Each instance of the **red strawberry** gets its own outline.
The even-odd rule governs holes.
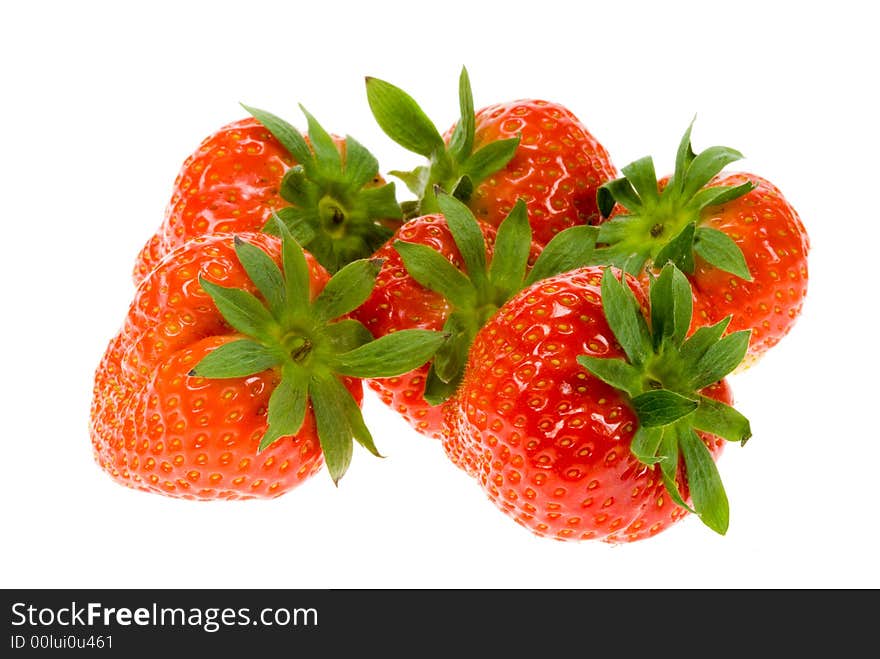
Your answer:
[[[526,99],[488,106],[475,113],[470,85],[466,70],[462,70],[459,87],[461,114],[460,121],[443,136],[409,95],[389,83],[373,78],[367,78],[367,95],[374,115],[385,133],[402,146],[429,159],[429,163],[411,172],[391,172],[404,180],[418,199],[413,215],[436,212],[435,186],[465,201],[478,218],[497,227],[519,199],[525,200],[535,242],[543,246],[561,230],[575,225],[596,223],[600,219],[595,195],[600,185],[618,176],[604,148],[573,113],[560,104],[543,100]]]
[[[226,125],[202,141],[197,150],[186,159],[176,179],[163,224],[142,250],[136,261],[134,276],[136,284],[143,279],[165,254],[193,237],[220,232],[261,230],[274,211],[287,204],[279,195],[282,178],[293,162],[292,157],[261,123],[251,117]]]
[[[368,256],[389,237],[401,216],[392,184],[386,185],[378,173],[378,164],[373,156],[350,136],[344,139],[327,134],[314,118],[304,110],[309,126],[308,137],[303,137],[296,129],[272,114],[244,106],[254,117],[233,122],[206,138],[195,152],[187,158],[178,174],[162,226],[143,248],[137,259],[134,274],[135,283],[143,279],[165,254],[192,238],[209,233],[258,231],[265,227],[274,232],[270,217],[277,212],[298,239],[332,272],[354,259]]]
[[[685,341],[691,313],[690,290],[685,277],[670,264],[651,287],[651,312],[644,310],[644,295],[638,282],[629,276],[625,287],[608,268],[586,267],[537,282],[508,301],[475,337],[457,399],[458,411],[453,430],[464,450],[476,464],[478,481],[499,509],[536,534],[564,540],[599,539],[616,544],[650,537],[681,519],[692,507],[712,529],[724,534],[728,525],[728,503],[714,463],[725,439],[744,442],[750,435],[749,422],[731,407],[730,389],[721,378],[738,365],[746,351],[748,332],[737,332],[721,338],[727,322],[701,329]]]
[[[423,216],[409,221],[375,255],[385,261],[372,294],[353,314],[379,338],[406,329],[441,330],[450,337],[429,363],[397,378],[368,380],[384,402],[397,411],[419,432],[435,438],[444,437],[444,401],[450,397],[459,383],[469,348],[475,334],[500,305],[524,286],[538,279],[588,262],[597,229],[585,226],[573,227],[561,233],[542,250],[532,240],[523,202],[519,201],[498,229],[476,220],[467,207],[449,195],[439,193],[438,202],[443,214]]]
[[[331,278],[312,256],[305,255],[279,220],[283,240],[259,232],[234,236],[220,233],[194,239],[169,253],[140,284],[122,329],[111,342],[96,372],[90,431],[96,460],[114,479],[131,487],[178,497],[201,499],[271,497],[287,492],[326,464],[335,482],[343,475],[352,457],[352,437],[375,454],[376,449],[360,414],[363,376],[382,377],[408,371],[424,362],[443,340],[437,332],[401,332],[376,342],[361,324],[345,316],[368,296],[380,263],[366,260],[354,261]]]
[[[597,224],[600,218],[596,201],[596,191],[601,185],[617,176],[617,172],[604,148],[571,111],[559,104],[541,100],[524,99],[490,106],[477,111],[475,119],[474,151],[496,141],[519,137],[518,146],[510,162],[476,186],[468,204],[477,217],[496,225],[510,212],[514,201],[521,198],[525,200],[536,243],[544,245],[559,231],[578,224]]]
[[[692,329],[714,323],[731,314],[731,330],[751,330],[751,340],[746,365],[757,359],[789,332],[799,316],[807,290],[809,238],[797,212],[774,185],[759,176],[745,173],[718,175],[726,165],[742,157],[740,153],[725,147],[711,147],[696,156],[691,149],[689,126],[681,143],[673,176],[657,180],[651,158],[643,158],[622,169],[625,177],[606,184],[599,192],[600,206],[611,219],[601,225],[599,241],[606,244],[595,253],[599,262],[617,265],[634,273],[658,270],[670,260],[686,273],[693,287],[695,310]]]
[[[351,314],[368,328],[374,336],[385,336],[401,329],[416,328],[441,331],[448,319],[453,306],[441,293],[427,289],[410,275],[395,245],[399,241],[430,247],[458,269],[464,269],[461,256],[445,218],[440,213],[414,218],[403,225],[387,243],[376,252],[375,257],[383,260],[383,265],[376,280],[376,286],[366,302]],[[424,398],[425,385],[428,380],[430,364],[425,364],[408,373],[392,378],[372,380],[367,383],[380,395],[384,403],[402,415],[416,430],[439,439],[443,425],[443,405],[430,405]],[[481,222],[480,229],[486,242],[486,257],[491,258],[496,229]]]

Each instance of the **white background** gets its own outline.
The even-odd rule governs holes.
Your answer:
[[[0,185],[2,189],[2,411],[0,587],[620,588],[880,587],[876,402],[877,357],[875,328],[878,216],[877,40],[867,3],[669,2],[360,2],[176,2],[143,3],[51,2],[3,3],[0,12]],[[810,288],[803,314],[792,333],[755,368],[731,379],[739,408],[751,418],[754,436],[747,447],[730,446],[719,463],[733,509],[728,536],[716,536],[693,517],[652,539],[631,545],[561,543],[531,536],[494,509],[475,484],[447,462],[439,445],[418,436],[370,396],[364,411],[386,460],[376,460],[360,449],[338,490],[324,472],[277,501],[196,504],[128,490],[112,482],[93,462],[87,430],[93,371],[134,294],[129,275],[135,254],[160,223],[175,173],[200,139],[242,115],[239,101],[274,111],[304,129],[296,103],[302,102],[332,132],[353,134],[379,157],[384,172],[419,162],[389,141],[372,122],[362,85],[365,74],[387,79],[411,91],[442,130],[457,117],[457,75],[467,65],[478,106],[529,96],[554,100],[570,107],[609,150],[618,166],[651,153],[660,172],[669,171],[678,138],[695,113],[694,145],[727,144],[745,152],[742,168],[772,179],[799,211],[812,239]]]

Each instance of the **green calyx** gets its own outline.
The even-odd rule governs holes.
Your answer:
[[[423,286],[444,296],[452,308],[442,332],[449,337],[434,355],[426,382],[424,397],[429,404],[438,405],[453,395],[461,380],[469,350],[478,331],[499,308],[518,291],[537,281],[590,263],[598,229],[590,226],[575,226],[560,232],[546,245],[530,269],[528,265],[531,247],[531,231],[524,202],[520,199],[498,228],[491,262],[487,262],[485,241],[479,224],[467,206],[453,196],[437,191],[435,197],[461,255],[466,272],[461,271],[430,247],[397,240],[394,245],[410,275]]]
[[[345,316],[365,301],[371,292],[382,261],[363,259],[351,262],[338,271],[315,298],[310,300],[310,276],[305,254],[283,222],[276,218],[277,230],[282,237],[282,267],[260,248],[236,238],[234,251],[260,296],[238,289],[222,287],[201,277],[199,281],[229,325],[244,337],[225,344],[207,354],[189,374],[207,378],[242,378],[271,369],[280,377],[268,403],[268,427],[259,445],[260,452],[282,437],[294,435],[301,429],[310,403],[313,411],[319,440],[330,475],[336,483],[349,467],[354,439],[373,454],[379,454],[354,398],[344,385],[340,377],[373,378],[401,375],[425,363],[445,341],[441,333],[422,330],[405,330],[374,340],[364,325]]]
[[[601,246],[595,253],[599,262],[614,265],[636,274],[646,266],[658,270],[670,261],[687,274],[694,272],[696,254],[713,266],[746,280],[752,280],[741,250],[731,238],[721,231],[702,225],[704,210],[724,204],[746,194],[755,187],[751,182],[735,186],[707,185],[727,165],[742,158],[742,154],[728,147],[712,146],[695,155],[691,146],[692,121],[680,142],[673,175],[664,189],[660,191],[652,158],[644,157],[623,168],[624,177],[608,182],[599,189],[597,198],[600,211],[607,218],[618,203],[625,212],[602,224],[599,239]]]
[[[519,138],[499,140],[484,145],[474,151],[475,129],[475,117],[473,97],[467,70],[463,67],[459,81],[460,118],[447,146],[440,132],[412,97],[399,88],[385,81],[370,77],[366,79],[367,98],[374,117],[384,132],[394,141],[405,148],[428,159],[428,163],[409,171],[394,171],[390,173],[402,180],[417,199],[406,206],[406,217],[412,217],[440,211],[435,190],[440,190],[467,202],[478,185],[492,174],[500,170],[512,159],[519,144]]]
[[[746,354],[750,332],[741,330],[724,336],[730,317],[712,326],[700,328],[686,339],[693,311],[691,287],[684,274],[673,264],[667,264],[650,286],[651,317],[646,320],[631,289],[616,278],[610,268],[605,270],[601,283],[603,310],[614,335],[626,355],[626,359],[605,359],[582,355],[577,361],[591,373],[627,395],[640,423],[630,447],[633,455],[646,465],[658,465],[665,485],[675,503],[699,515],[705,524],[720,534],[727,532],[729,518],[729,504],[715,464],[709,451],[696,433],[700,431],[744,444],[751,435],[749,421],[732,407],[701,394],[701,390],[719,381],[738,366]],[[693,509],[684,501],[676,481],[680,455],[684,460]]]
[[[280,209],[277,214],[300,244],[311,252],[330,273],[335,272],[352,261],[370,256],[389,238],[402,220],[402,211],[397,201],[394,184],[381,184],[378,161],[365,147],[348,135],[341,150],[310,113],[300,106],[308,122],[308,138],[282,119],[268,112],[247,106],[242,106],[264,125],[289,152],[297,163],[284,176],[279,193],[291,205]],[[274,220],[270,220],[263,230],[277,235]]]

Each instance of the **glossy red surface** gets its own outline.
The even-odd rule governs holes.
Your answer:
[[[801,219],[775,186],[768,181],[755,175],[738,173],[713,180],[712,185],[737,185],[750,180],[758,186],[746,195],[722,206],[709,209],[702,224],[722,231],[735,240],[745,256],[753,281],[745,281],[709,265],[697,257],[695,274],[690,278],[693,286],[695,303],[694,326],[713,323],[733,314],[729,331],[752,330],[748,361],[753,361],[779,342],[793,327],[800,314],[807,291],[809,239]]]
[[[377,338],[402,329],[442,330],[451,310],[450,306],[440,294],[425,288],[410,276],[393,244],[397,240],[428,246],[440,253],[451,263],[461,270],[465,270],[460,253],[442,215],[427,215],[410,220],[374,255],[384,261],[373,292],[366,302],[351,315],[363,323]],[[424,400],[425,383],[429,368],[428,364],[398,377],[368,380],[368,386],[378,393],[381,400],[404,417],[410,425],[422,434],[438,439],[442,437],[444,422],[443,406],[432,406]],[[495,229],[483,224],[482,229],[490,246],[488,252],[491,257],[491,244],[494,240]]]
[[[525,199],[535,242],[544,245],[559,231],[574,225],[596,223],[600,219],[595,197],[598,187],[619,175],[606,150],[573,113],[559,104],[541,100],[528,99],[487,106],[476,113],[475,150],[490,142],[520,136],[520,143],[512,160],[501,170],[477,186],[469,205],[478,218],[498,227],[519,198]]]
[[[656,468],[639,463],[629,449],[638,422],[624,395],[588,373],[575,360],[581,354],[610,358],[623,356],[601,311],[600,268],[586,268],[547,279],[518,294],[478,333],[458,399],[460,411],[454,421],[463,453],[454,458],[469,465],[491,500],[518,523],[539,535],[564,540],[600,539],[609,542],[628,542],[650,537],[684,517],[687,511],[672,503]],[[706,395],[730,402],[730,389],[723,383],[703,391]],[[722,440],[704,436],[704,441],[716,458],[722,447]],[[631,279],[631,288],[642,289]]]
[[[257,456],[257,446],[266,429],[268,398],[277,383],[277,374],[271,370],[246,378],[208,380],[187,375],[205,353],[239,336],[223,320],[210,298],[197,283],[200,275],[220,285],[255,291],[236,257],[231,234],[216,234],[195,239],[172,252],[141,282],[121,330],[110,343],[96,372],[90,431],[96,461],[117,481],[132,488],[158,492],[171,496],[196,499],[274,497],[288,491],[320,469],[323,463],[310,410],[303,427],[296,436],[283,438]],[[276,261],[280,261],[279,240],[264,233],[240,234],[241,238],[267,251]],[[323,287],[329,276],[308,254],[313,297]],[[362,386],[358,380],[344,379],[359,405],[362,399]]]
[[[261,229],[273,211],[288,204],[279,196],[279,187],[284,174],[294,163],[288,152],[256,119],[246,118],[228,124],[203,140],[195,152],[186,158],[176,178],[163,223],[138,255],[133,275],[136,283],[143,279],[162,257],[191,238],[210,233],[256,231]]]

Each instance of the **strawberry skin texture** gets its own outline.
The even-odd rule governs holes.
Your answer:
[[[296,436],[273,445],[258,455],[255,451],[266,425],[265,419],[270,394],[279,381],[271,370],[236,382],[186,376],[207,352],[237,337],[231,335],[209,337],[177,351],[157,367],[137,399],[134,415],[133,451],[117,461],[128,463],[128,473],[134,472],[151,487],[197,498],[265,498],[283,494],[318,471],[324,463],[315,431],[313,415],[308,414],[301,430]]]
[[[597,188],[618,175],[608,153],[577,117],[562,105],[542,100],[527,99],[488,106],[476,112],[474,147],[478,149],[484,144],[502,139],[520,137],[520,142],[512,159],[506,166],[477,185],[468,204],[477,218],[496,226],[505,218],[518,198],[525,199],[535,242],[544,245],[559,231],[578,224],[596,224],[600,217],[596,201]]]
[[[471,464],[481,486],[498,508],[537,535],[563,540],[597,539],[610,543],[632,542],[656,535],[688,514],[670,499],[657,468],[640,463],[629,450],[638,422],[623,393],[591,375],[575,361],[579,354],[608,358],[623,356],[608,325],[601,307],[601,269],[589,267],[548,278],[523,291],[507,302],[478,334],[470,353],[467,371],[457,395],[457,415],[450,427],[457,435],[459,455],[454,458]],[[730,389],[724,381],[702,390],[702,394],[730,404]],[[715,460],[722,450],[722,439],[700,434]],[[688,500],[687,484],[679,464],[679,484],[683,497]],[[636,280],[627,280],[641,301],[646,298]]]
[[[733,316],[729,331],[752,330],[746,365],[752,363],[780,341],[791,329],[800,314],[807,291],[809,238],[798,214],[774,184],[754,174],[734,173],[715,179],[710,185],[737,185],[750,181],[756,185],[755,189],[745,195],[722,206],[711,208],[703,220],[704,225],[722,231],[733,239],[742,251],[754,281],[745,281],[710,265],[697,256],[693,275],[689,276],[694,290],[694,327],[715,323],[729,315]]]
[[[433,248],[459,269],[464,269],[461,255],[443,216],[439,213],[414,218],[401,227],[392,238],[376,252],[375,257],[384,261],[371,296],[352,316],[364,324],[376,338],[404,329],[442,330],[450,312],[450,306],[443,296],[424,287],[411,277],[394,245],[396,239]],[[419,433],[438,439],[443,435],[445,413],[443,405],[433,407],[424,398],[425,384],[429,369],[427,364],[398,377],[367,380],[368,386],[377,392],[382,402],[396,411]],[[480,224],[487,243],[487,255],[491,257],[491,246],[494,241],[495,230],[492,226]]]
[[[453,308],[441,294],[424,287],[410,275],[394,245],[397,240],[423,245],[436,251],[463,273],[467,270],[451,232],[442,213],[417,217],[404,224],[388,242],[376,252],[375,257],[384,261],[372,294],[352,316],[363,323],[377,338],[404,329],[442,330]],[[379,394],[380,399],[388,406],[396,411],[418,432],[429,437],[449,442],[446,428],[449,401],[440,405],[432,405],[425,400],[424,395],[430,364],[426,364],[400,377],[367,380],[368,386]],[[496,228],[483,222],[478,222],[485,240],[487,261],[491,261]],[[537,257],[541,247],[533,243],[529,259],[530,265]]]
[[[205,234],[234,231],[259,231],[274,211],[287,204],[279,195],[279,188],[285,172],[295,163],[289,153],[267,129],[254,118],[246,118],[228,124],[203,140],[195,152],[186,158],[175,180],[171,197],[161,227],[143,248],[137,258],[133,275],[137,285],[166,253],[190,239]]]
[[[314,419],[310,408],[302,428],[295,436],[283,437],[257,456],[257,448],[267,425],[266,409],[278,377],[270,370],[245,378],[214,380],[187,375],[205,354],[239,336],[228,325],[198,282],[199,275],[222,286],[256,290],[236,257],[231,233],[199,237],[172,251],[140,284],[120,332],[112,339],[96,371],[90,430],[95,459],[115,480],[129,487],[187,499],[235,499],[276,497],[292,489],[321,468],[323,459],[314,430]],[[280,261],[279,240],[260,232],[241,236]],[[312,296],[322,289],[328,278],[326,271],[307,254]],[[344,384],[360,405],[363,390],[358,379],[344,378]]]

